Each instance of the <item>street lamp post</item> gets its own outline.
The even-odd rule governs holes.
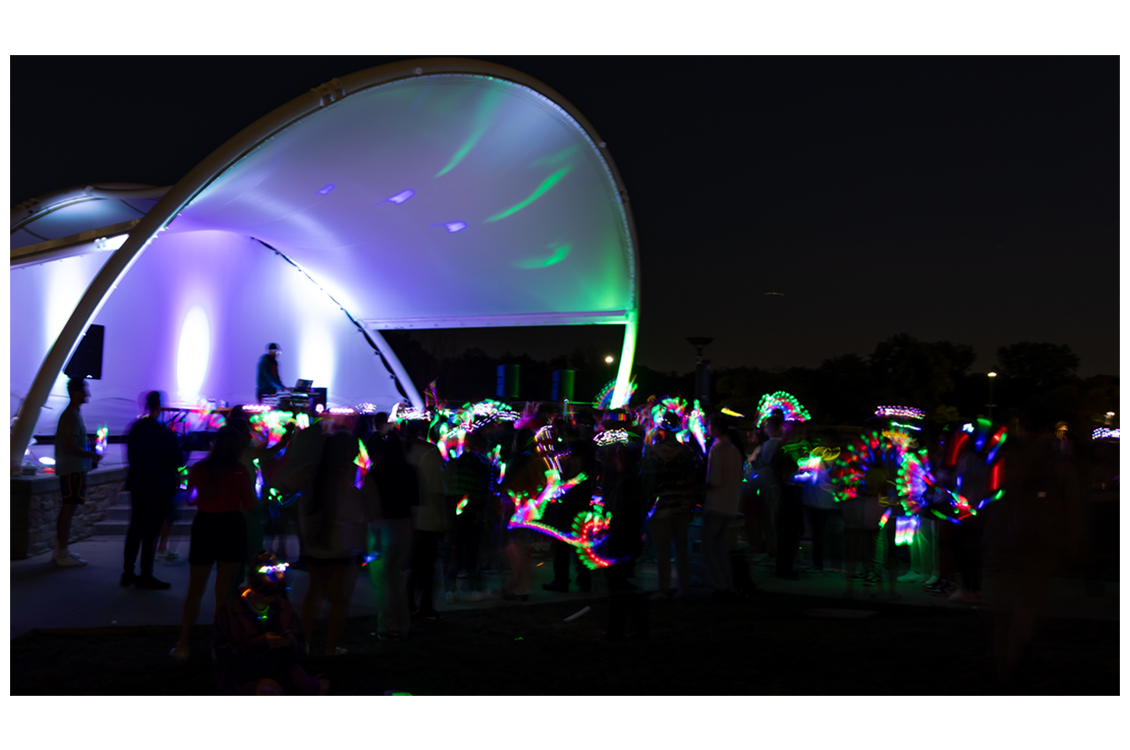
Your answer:
[[[695,395],[705,406],[709,401],[710,390],[708,366],[711,362],[703,358],[703,348],[714,340],[709,337],[688,337],[687,341],[695,347],[696,351]]]
[[[989,403],[987,404],[988,410],[988,418],[992,421],[992,411],[995,405],[993,402],[993,384],[997,376],[997,372],[990,372],[986,374],[989,379]]]

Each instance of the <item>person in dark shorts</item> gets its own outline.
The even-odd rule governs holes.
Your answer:
[[[87,473],[97,467],[102,456],[88,448],[88,438],[84,421],[81,414],[81,406],[90,401],[90,392],[84,380],[72,378],[68,381],[67,388],[70,402],[59,417],[55,438],[55,470],[60,482],[62,504],[56,527],[57,545],[53,558],[56,567],[76,567],[85,566],[87,562],[68,549],[71,521],[78,506],[86,503]]]
[[[224,426],[218,432],[210,455],[191,468],[188,481],[189,502],[195,501],[197,511],[192,524],[189,555],[190,581],[183,612],[179,642],[170,655],[179,660],[187,659],[189,640],[199,612],[200,603],[213,565],[217,566],[215,589],[217,611],[233,590],[238,569],[246,557],[246,526],[243,513],[256,507],[251,479],[241,462],[242,436],[235,428]]]
[[[132,425],[128,433],[127,444],[129,467],[126,486],[130,493],[131,518],[124,549],[124,568],[120,582],[121,586],[133,585],[148,589],[168,589],[170,584],[155,578],[153,574],[155,545],[163,523],[173,510],[175,494],[179,485],[179,470],[184,464],[184,457],[172,432],[158,421],[161,407],[160,392],[152,391],[146,397],[147,414]],[[140,551],[140,576],[134,575],[134,565]]]

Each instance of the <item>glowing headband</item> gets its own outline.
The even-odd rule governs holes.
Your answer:
[[[922,419],[926,416],[924,411],[913,407],[895,406],[878,406],[874,414],[880,417],[913,419]]]

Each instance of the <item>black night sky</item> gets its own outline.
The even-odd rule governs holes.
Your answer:
[[[972,344],[978,355],[973,371],[993,368],[997,347],[1025,340],[1069,345],[1081,359],[1078,375],[1119,374],[1119,66],[1117,57],[651,57],[522,57],[465,55],[515,68],[549,85],[581,111],[605,140],[627,187],[638,233],[642,272],[639,363],[660,370],[690,371],[694,363],[687,335],[712,336],[706,355],[718,366],[809,367],[845,353],[869,354],[880,340],[902,331],[922,340]],[[63,188],[115,181],[170,185],[251,121],[331,78],[403,57],[36,57],[11,57],[11,204]],[[444,357],[477,345],[496,355],[506,348],[548,358],[585,343],[619,354],[619,327],[573,329],[567,336],[546,337],[534,331],[453,331],[429,342]]]

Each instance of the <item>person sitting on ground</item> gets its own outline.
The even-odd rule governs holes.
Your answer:
[[[213,647],[215,655],[214,674],[220,693],[228,695],[324,695],[328,693],[328,681],[310,677],[298,662],[304,654],[305,634],[298,615],[286,597],[286,565],[269,552],[261,551],[254,558],[255,569],[249,573],[249,587],[225,603],[217,613],[213,633]]]

